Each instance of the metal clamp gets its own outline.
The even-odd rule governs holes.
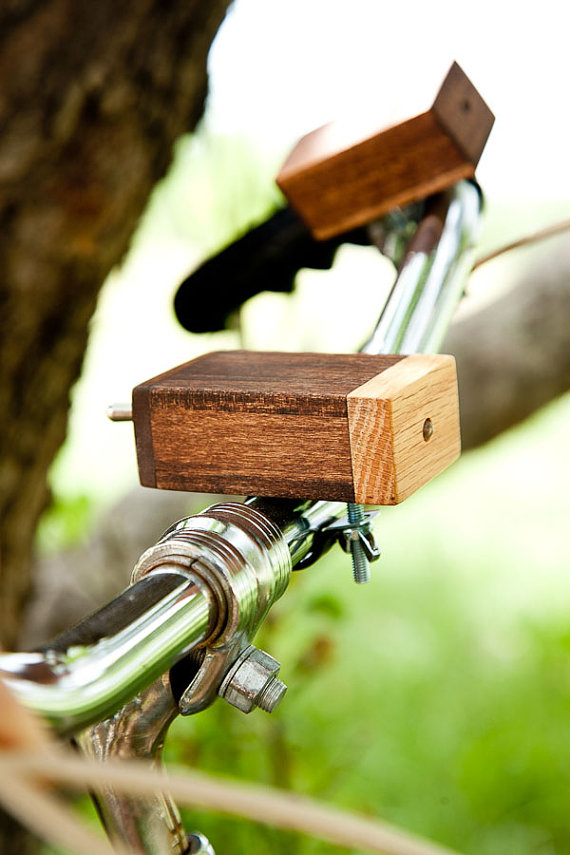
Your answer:
[[[356,522],[349,521],[347,514],[323,526],[309,527],[299,534],[299,539],[304,539],[309,534],[313,534],[313,543],[307,555],[296,564],[294,570],[303,570],[315,563],[331,546],[334,542],[338,542],[345,553],[352,553],[351,544],[356,541],[361,544],[368,561],[373,562],[380,558],[381,554],[376,544],[371,526],[373,519],[379,514],[378,510],[363,512],[362,519]]]
[[[342,549],[347,553],[351,553],[351,544],[356,541],[360,543],[369,562],[373,562],[377,560],[382,556],[376,544],[373,532],[371,527],[372,521],[377,515],[379,511],[369,511],[363,513],[363,520],[356,522],[349,521],[347,516],[340,518],[332,523],[324,529],[324,533],[328,533],[334,536],[339,543]]]
[[[271,605],[282,595],[289,581],[291,570],[291,557],[280,530],[258,511],[245,505],[229,503],[212,506],[201,514],[182,520],[167,531],[159,543],[144,554],[134,572],[135,579],[164,566],[185,567],[208,586],[216,597],[218,617],[217,625],[206,643],[205,652],[197,671],[192,665],[188,685],[181,695],[178,705],[181,715],[190,715],[205,709],[216,699],[227,676],[238,659],[242,660],[247,651],[251,652],[251,641]],[[278,704],[269,701],[269,708],[261,697],[255,704],[270,711]]]

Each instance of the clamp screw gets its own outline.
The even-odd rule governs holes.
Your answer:
[[[358,533],[355,537],[350,539],[350,550],[352,558],[354,581],[358,584],[362,584],[367,583],[370,579],[369,563]],[[349,523],[356,524],[362,523],[365,519],[363,505],[348,502],[347,507]]]
[[[218,694],[231,704],[245,713],[250,713],[256,706],[270,713],[275,710],[281,701],[287,689],[286,685],[276,677],[280,668],[280,663],[268,654],[250,644],[232,665],[219,688]]]

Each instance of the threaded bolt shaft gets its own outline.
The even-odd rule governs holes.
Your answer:
[[[369,563],[362,545],[359,539],[355,539],[350,541],[350,547],[352,559],[354,581],[358,584],[362,584],[366,583],[370,580]],[[348,519],[349,523],[356,524],[361,523],[364,519],[364,510],[361,504],[349,503],[347,505]]]
[[[287,689],[286,685],[276,677],[272,677],[264,687],[262,691],[255,701],[257,707],[265,711],[270,713],[275,710],[283,698]]]

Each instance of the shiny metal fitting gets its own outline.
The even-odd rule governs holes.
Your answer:
[[[189,655],[173,659],[188,678],[180,698],[173,693],[172,672],[165,674],[111,717],[97,724],[77,739],[87,754],[103,760],[112,757],[144,757],[159,768],[161,751],[168,728],[178,714],[192,714],[206,707],[218,698],[218,689],[236,660],[250,647],[250,641],[270,606],[284,592],[291,575],[291,556],[285,540],[278,527],[254,508],[235,504],[212,506],[201,514],[182,520],[170,529],[157,544],[145,552],[133,572],[133,585],[140,587],[173,576],[202,594],[209,607],[203,629],[196,644],[180,651]],[[98,809],[111,838],[129,845],[133,851],[167,855],[214,855],[212,847],[202,834],[186,835],[172,799],[161,792],[143,799],[108,787],[97,794]],[[192,624],[194,612],[184,611],[184,601],[178,588],[175,592],[174,610],[181,611],[180,616],[168,614],[168,625],[146,627],[157,648],[171,643],[172,629],[183,623],[185,635],[193,635]],[[263,654],[272,664],[266,667],[261,685],[254,695],[256,704],[265,709],[274,709],[286,689],[274,676],[280,666]]]
[[[271,605],[283,594],[290,578],[292,566],[290,552],[280,531],[268,518],[253,508],[242,504],[227,503],[212,506],[200,514],[183,520],[171,528],[158,543],[144,554],[134,571],[133,579],[139,579],[161,567],[184,568],[209,587],[216,599],[218,620],[206,644],[202,663],[179,700],[179,710],[182,715],[190,715],[205,709],[217,698],[219,689],[229,670],[248,647]],[[276,705],[270,698],[265,703]]]
[[[217,693],[235,707],[246,713],[251,712],[254,708],[258,707],[268,712],[273,712],[284,697],[287,687],[277,676],[280,669],[280,663],[268,654],[250,644],[242,653],[228,672]]]
[[[200,833],[196,832],[188,835],[188,849],[186,855],[215,855],[214,849],[206,837]]]
[[[133,421],[133,414],[132,405],[129,403],[115,403],[107,406],[106,414],[108,419],[115,422],[128,421]]]

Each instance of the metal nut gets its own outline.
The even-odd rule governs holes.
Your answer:
[[[268,654],[261,650],[249,645],[236,660],[226,675],[219,689],[218,694],[231,704],[245,713],[250,713],[256,706],[271,713],[282,700],[287,688],[277,677],[280,667],[280,663]]]

